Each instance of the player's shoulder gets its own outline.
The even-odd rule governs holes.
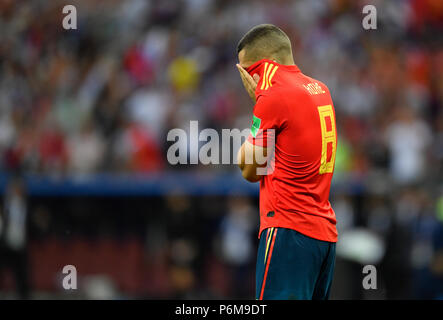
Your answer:
[[[257,96],[257,103],[275,108],[281,106],[284,102],[284,95],[282,94],[284,89],[275,86],[271,89],[269,89],[265,91],[261,91]]]
[[[277,115],[283,116],[287,110],[286,106],[287,102],[281,92],[276,86],[271,89],[260,93],[257,97],[256,103],[254,107],[254,113],[265,115],[265,114],[274,117]]]

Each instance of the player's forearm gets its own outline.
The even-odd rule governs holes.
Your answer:
[[[254,162],[250,164],[246,163],[246,154],[245,147],[246,141],[241,147],[238,152],[237,155],[237,163],[242,173],[243,178],[250,182],[258,182],[261,178],[262,176],[257,175],[257,166],[254,161],[251,162]]]
[[[237,165],[239,166],[240,170],[243,170],[245,164],[244,147],[244,143],[240,148],[237,153]]]

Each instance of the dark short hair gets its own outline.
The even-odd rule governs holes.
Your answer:
[[[278,27],[272,24],[260,24],[249,30],[240,40],[237,46],[237,53],[244,49],[246,50],[246,55],[251,59],[259,59],[260,56],[273,55],[281,56],[282,55],[292,54],[291,44],[288,36]]]

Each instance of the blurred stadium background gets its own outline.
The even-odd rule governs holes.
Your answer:
[[[296,62],[303,72],[324,81],[330,88],[336,107],[339,142],[331,199],[336,212],[340,236],[332,299],[443,299],[443,32],[443,2],[439,0],[403,0],[381,1],[324,0],[275,1],[199,0],[124,1],[110,0],[72,1],[0,0],[0,179],[1,201],[0,298],[123,299],[148,298],[253,298],[258,212],[258,186],[243,182],[235,165],[169,165],[166,159],[166,133],[173,128],[189,129],[189,120],[199,120],[199,128],[249,128],[252,107],[235,68],[237,41],[252,25],[272,22],[288,32],[293,42]],[[372,4],[377,7],[378,30],[364,30],[361,26],[363,5]],[[75,265],[78,273],[78,290],[66,291],[61,287],[64,265]],[[377,266],[377,290],[362,290],[362,267],[368,263]],[[69,3],[77,8],[77,30],[62,29],[62,8]]]

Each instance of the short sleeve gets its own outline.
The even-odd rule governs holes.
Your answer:
[[[274,144],[276,135],[283,127],[285,122],[282,101],[272,96],[260,96],[253,110],[253,117],[251,125],[251,131],[248,140],[251,143],[258,146],[267,147],[270,143]]]

